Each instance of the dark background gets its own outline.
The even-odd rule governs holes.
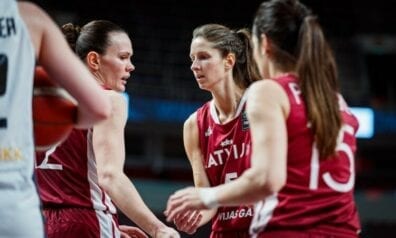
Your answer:
[[[209,93],[199,90],[190,69],[189,48],[193,29],[200,24],[217,23],[225,24],[232,28],[250,27],[254,13],[261,1],[238,1],[234,0],[208,1],[145,0],[138,1],[114,0],[110,1],[78,0],[59,1],[35,0],[39,5],[49,12],[59,25],[69,22],[84,25],[87,21],[95,19],[108,19],[124,27],[130,34],[133,43],[134,55],[132,60],[136,67],[127,88],[130,99],[130,118],[125,132],[127,157],[125,169],[150,207],[161,219],[167,196],[178,188],[192,184],[191,170],[184,152],[182,140],[182,123],[197,107],[210,98]],[[394,69],[396,65],[396,2],[392,0],[362,1],[355,0],[307,1],[301,0],[317,14],[334,51],[338,62],[342,91],[349,105],[357,107],[371,107],[375,114],[375,135],[370,139],[359,139],[359,145],[356,161],[357,172],[356,187],[356,196],[363,226],[362,237],[391,237],[396,229],[396,161],[396,87]],[[207,237],[209,227],[206,227],[193,237]],[[122,222],[128,222],[122,215]]]

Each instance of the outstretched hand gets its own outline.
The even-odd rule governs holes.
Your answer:
[[[187,212],[191,212],[195,210],[207,209],[200,197],[197,188],[191,187],[187,187],[189,188],[182,189],[175,192],[174,194],[170,196],[167,203],[167,207],[164,213],[167,218],[166,220],[169,222],[173,221],[177,217],[183,216]]]
[[[121,234],[121,238],[148,238],[148,237],[141,229],[137,227],[124,225],[120,225],[119,227]]]

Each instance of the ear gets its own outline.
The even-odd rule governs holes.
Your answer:
[[[227,70],[232,69],[235,64],[236,58],[234,53],[230,53],[225,57],[224,64],[225,62],[225,67]]]
[[[263,33],[260,37],[261,37],[260,50],[261,54],[266,55],[270,55],[271,51],[271,43],[268,37]]]
[[[86,58],[86,62],[89,68],[95,71],[99,70],[99,66],[100,62],[99,55],[98,53],[94,51],[90,51],[87,55]]]

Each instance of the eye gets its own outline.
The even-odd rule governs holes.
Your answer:
[[[209,58],[211,58],[207,55],[201,55],[197,58],[201,60],[205,60]]]

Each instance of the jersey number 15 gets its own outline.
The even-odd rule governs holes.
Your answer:
[[[326,172],[321,175],[325,184],[332,189],[338,192],[347,192],[351,191],[354,185],[355,178],[354,161],[354,156],[353,152],[351,148],[348,144],[344,142],[344,137],[345,133],[349,134],[354,135],[354,128],[349,125],[343,125],[338,136],[337,143],[336,151],[340,153],[341,152],[345,153],[348,159],[349,163],[349,171],[350,173],[348,181],[344,183],[336,181],[329,172]],[[312,152],[311,163],[310,182],[309,187],[312,191],[318,189],[319,179],[320,179],[319,170],[320,166],[318,149],[314,143]]]

